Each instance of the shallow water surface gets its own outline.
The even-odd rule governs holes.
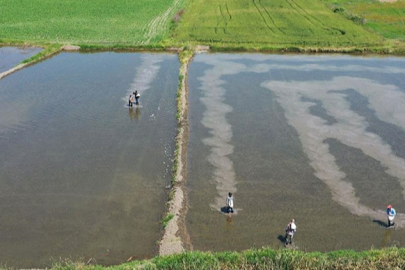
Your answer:
[[[283,247],[285,225],[294,217],[298,228],[294,239],[296,249],[326,251],[340,249],[362,249],[399,245],[405,242],[405,199],[405,59],[394,57],[381,58],[371,57],[292,55],[233,54],[199,54],[191,64],[189,73],[190,131],[188,166],[189,207],[187,218],[187,225],[193,247],[198,250],[240,250],[260,246]],[[396,229],[385,229],[385,207],[391,203],[398,212]],[[221,212],[228,192],[234,192],[234,204],[237,213],[230,218]]]
[[[176,130],[176,94],[178,79],[179,62],[176,54],[102,53],[88,54],[62,53],[52,58],[14,73],[0,81],[0,212],[0,261],[8,266],[28,268],[46,267],[59,258],[81,258],[86,261],[92,258],[98,264],[108,265],[124,262],[131,256],[140,259],[156,255],[157,249],[156,241],[161,237],[161,220],[164,214],[167,197],[167,186],[170,182]],[[135,90],[139,90],[141,106],[127,107],[128,96]]]
[[[42,50],[41,48],[31,47],[0,47],[0,73],[4,72],[12,68],[20,63],[24,60],[27,59],[36,54]]]

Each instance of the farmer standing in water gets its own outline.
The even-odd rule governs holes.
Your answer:
[[[226,201],[227,213],[232,213],[234,212],[233,207],[233,197],[231,192],[229,192],[228,196]]]
[[[286,233],[285,237],[286,245],[291,244],[292,244],[292,240],[297,228],[295,224],[295,219],[292,219],[287,225],[286,229]]]
[[[135,98],[136,102],[134,103],[137,105],[139,105],[139,101],[140,95],[136,89],[135,93],[134,91],[133,94]]]
[[[133,106],[133,98],[131,94],[129,95],[128,106],[131,107]]]
[[[387,208],[386,212],[387,214],[388,223],[388,227],[390,227],[394,225],[395,224],[394,220],[396,213],[395,209],[391,206],[393,205],[388,205]]]

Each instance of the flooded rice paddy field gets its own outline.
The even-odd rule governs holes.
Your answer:
[[[178,81],[179,62],[176,54],[102,53],[87,54],[71,53],[62,53],[52,58],[14,73],[0,81],[0,213],[0,252],[1,264],[18,268],[45,267],[59,258],[86,259],[94,258],[96,263],[106,265],[124,262],[133,255],[137,258],[151,257],[157,254],[157,242],[161,236],[161,220],[165,213],[165,204],[168,195],[166,187],[170,182],[176,130],[176,93]],[[137,89],[141,95],[141,107],[127,108],[128,95]]]
[[[186,220],[193,248],[197,250],[240,250],[252,247],[270,246],[276,248],[283,247],[284,228],[291,218],[296,218],[297,233],[294,239],[297,248],[310,251],[326,251],[340,249],[353,249],[358,250],[396,245],[402,246],[405,242],[405,199],[405,59],[393,57],[381,58],[376,57],[271,55],[251,54],[200,54],[194,58],[189,71],[189,105],[190,133],[187,182],[189,207]],[[391,203],[398,212],[396,229],[386,229],[385,207]],[[230,218],[221,212],[228,192],[234,192],[234,203],[237,213]]]
[[[27,59],[36,54],[42,50],[41,48],[31,47],[0,47],[0,73],[4,72],[14,67],[19,64],[24,60]]]

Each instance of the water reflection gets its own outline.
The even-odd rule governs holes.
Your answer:
[[[133,107],[129,108],[129,117],[131,120],[131,121],[135,120],[139,120],[139,119],[141,115],[141,111],[139,106],[135,106],[135,112]]]
[[[0,47],[0,74],[12,68],[20,63],[25,59],[27,59],[32,56],[36,54],[42,50],[41,48],[29,47]]]
[[[187,220],[192,241],[195,249],[247,249],[253,244],[280,247],[280,241],[276,238],[284,228],[284,222],[293,216],[300,220],[300,230],[306,234],[297,234],[296,240],[300,247],[309,250],[332,250],[338,248],[362,249],[380,245],[381,239],[377,236],[384,227],[377,225],[385,220],[385,206],[392,203],[398,206],[397,224],[399,229],[405,226],[404,204],[405,200],[405,160],[404,156],[405,146],[401,137],[405,137],[405,81],[403,76],[397,76],[405,73],[405,60],[400,58],[366,58],[342,56],[294,56],[238,54],[201,54],[196,56],[190,66],[189,78],[190,98],[190,131],[188,184],[192,192]],[[220,230],[221,226],[217,210],[223,206],[224,194],[234,189],[238,194],[238,204],[245,210],[240,213],[232,231]],[[229,234],[238,242],[231,246],[223,236]],[[383,187],[389,186],[388,178],[399,188],[390,188],[390,195]],[[402,235],[393,232],[393,239],[405,239]],[[346,89],[353,89],[358,95],[349,95]],[[206,229],[202,224],[212,224],[213,230]],[[365,97],[363,102],[357,96]],[[328,229],[332,223],[333,230]]]
[[[88,54],[76,53],[61,53],[47,60],[21,70],[0,81],[0,212],[8,214],[0,216],[0,263],[14,268],[45,268],[50,266],[50,258],[95,259],[101,265],[118,264],[133,256],[137,259],[150,258],[156,254],[156,242],[161,238],[161,218],[164,214],[168,191],[164,188],[171,180],[171,169],[173,165],[174,141],[176,134],[176,95],[179,65],[177,54],[150,54],[105,52]],[[122,99],[134,81],[134,76],[142,92],[142,108],[123,108]],[[143,77],[138,74],[148,69],[144,59],[149,59],[153,64],[156,76],[141,86]],[[155,115],[153,122],[140,115]]]

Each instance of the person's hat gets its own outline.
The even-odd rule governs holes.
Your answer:
[[[388,205],[387,208],[391,209],[392,207],[392,205]]]

